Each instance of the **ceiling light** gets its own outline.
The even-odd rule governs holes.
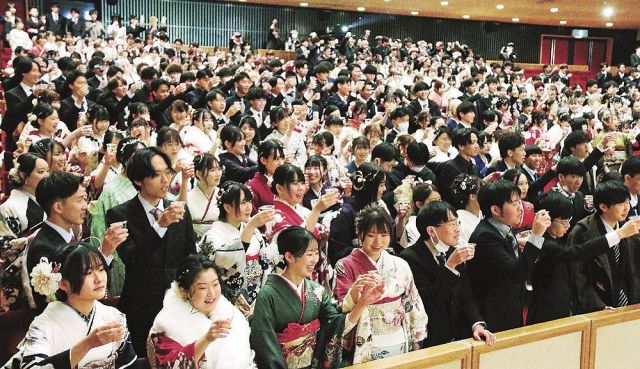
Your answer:
[[[519,22],[520,20],[520,18],[514,17],[516,18],[512,18],[512,22]]]
[[[440,4],[442,6],[448,6],[449,2],[448,4],[448,1],[441,1]]]
[[[554,8],[550,8],[550,12],[555,13],[556,13],[560,10],[556,7],[552,7]]]
[[[610,22],[609,22],[604,25],[607,27],[613,27],[614,24]]]
[[[560,22],[558,22],[562,25],[568,24],[567,23],[567,21],[565,20],[560,20]]]
[[[365,10],[365,8],[363,7],[357,7],[357,11],[362,12],[366,11]]]
[[[496,7],[499,11],[500,10],[504,9],[504,5],[502,4],[497,4]]]
[[[391,0],[384,0],[385,2],[389,2]]]
[[[470,19],[470,15],[466,15],[466,14],[462,16],[464,19]]]
[[[306,7],[310,4],[306,2],[305,2],[301,2],[300,5],[302,7]]]
[[[605,6],[607,7],[603,8],[602,13],[603,16],[608,18],[614,15],[614,8],[611,6]]]
[[[417,11],[411,11],[411,14],[413,15],[417,15],[420,13]]]

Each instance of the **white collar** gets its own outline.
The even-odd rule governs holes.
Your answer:
[[[31,87],[28,86],[22,82],[20,82],[20,85],[24,91],[27,96],[30,96],[33,90],[33,86]]]
[[[608,233],[615,231],[617,229],[618,229],[619,224],[616,222],[615,226],[613,229],[601,216],[600,218],[603,223],[605,228],[605,232]]]
[[[73,237],[75,236],[71,229],[67,230],[66,230],[59,226],[53,223],[48,220],[45,220],[46,225],[47,224],[53,229],[63,238],[66,243],[70,243]]]
[[[159,201],[157,206],[155,206],[151,204],[139,194],[138,193],[138,198],[142,205],[146,213],[148,213],[157,208],[158,209],[162,211],[164,210],[164,205],[162,199]]]
[[[630,203],[632,207],[633,207],[637,206],[638,202],[638,196],[630,193]]]
[[[281,274],[278,275],[283,278],[285,282],[286,282],[292,287],[299,297],[303,296],[302,295],[302,291],[304,284],[305,280],[304,278],[300,284],[301,285],[296,286],[295,283],[290,280],[283,275]]]

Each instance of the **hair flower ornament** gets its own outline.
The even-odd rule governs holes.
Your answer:
[[[48,261],[47,257],[42,257],[39,263],[35,266],[30,274],[31,280],[30,280],[34,291],[47,297],[47,301],[55,301],[55,293],[59,287],[59,283],[62,278],[61,274],[59,272],[61,266]]]

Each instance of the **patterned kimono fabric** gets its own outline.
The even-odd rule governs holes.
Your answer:
[[[305,227],[306,219],[310,213],[310,210],[298,204],[295,208],[276,198],[274,202],[276,213],[276,222],[273,226],[267,225],[266,234],[267,241],[275,245],[276,244],[277,236],[282,230],[292,226],[298,226]],[[327,256],[326,246],[327,246],[326,240],[321,240],[319,234],[319,225],[315,226],[313,233],[319,244],[320,258],[315,271],[311,279],[319,283],[325,287],[327,291],[331,291],[332,282],[334,273]]]
[[[156,317],[148,338],[147,347],[149,361],[152,369],[239,369],[256,368],[253,362],[254,354],[249,345],[249,325],[241,312],[237,309],[224,297],[220,296],[215,309],[209,317],[193,309],[189,302],[185,301],[175,281],[166,293],[163,303],[163,308]],[[203,336],[216,319],[227,319],[231,316],[231,328],[227,337],[216,340],[207,346],[203,355],[196,364],[195,357],[195,341]]]
[[[0,206],[0,313],[12,309],[31,307],[35,309],[35,305],[29,284],[26,268],[26,252],[24,252],[27,242],[27,237],[37,230],[46,218],[45,213],[36,202],[34,197],[24,191],[15,189],[5,203]]]
[[[219,189],[216,187],[209,198],[203,194],[201,189],[197,185],[187,193],[187,204],[193,220],[193,228],[196,236],[196,240],[200,240],[203,236],[211,227],[214,222],[218,220],[219,214],[219,209],[216,202],[216,199]]]
[[[243,312],[249,306],[252,313],[255,300],[261,287],[266,281],[267,275],[271,273],[274,268],[274,261],[278,253],[275,244],[268,245],[260,233],[256,228],[249,244],[245,246],[240,239],[240,235],[245,226],[244,222],[238,230],[228,223],[221,221],[213,222],[211,227],[204,236],[199,246],[199,252],[208,256],[221,271],[220,279],[223,285],[223,294],[236,306],[240,307]]]
[[[336,368],[341,365],[343,335],[354,325],[345,323],[345,315],[339,312],[331,302],[331,298],[324,288],[315,282],[305,279],[301,295],[281,276],[271,274],[260,291],[256,304],[255,314],[251,320],[251,345],[256,353],[256,363],[259,368],[279,369]]]
[[[405,353],[411,351],[414,343],[422,342],[427,336],[427,325],[428,319],[421,299],[418,293],[409,265],[403,260],[383,251],[376,265],[361,249],[354,249],[350,255],[338,261],[336,265],[336,282],[335,297],[342,302],[342,312],[350,312],[355,305],[348,291],[359,275],[374,272],[382,276],[385,284],[385,291],[381,299],[368,307],[359,320],[351,345],[351,350],[353,354],[353,364],[357,364]]]
[[[89,316],[83,316],[77,311],[65,303],[56,301],[49,304],[41,315],[35,318],[19,348],[22,355],[22,368],[52,367],[58,369],[71,369],[70,362],[70,349],[87,335],[95,328],[116,321],[127,324],[123,314],[113,307],[106,306],[96,301],[93,309]],[[80,361],[77,367],[78,369],[99,368],[109,369],[114,368],[125,368],[135,363],[136,356],[127,331],[123,341],[109,343],[90,350]]]

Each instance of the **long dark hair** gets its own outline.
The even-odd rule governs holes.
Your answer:
[[[354,200],[353,204],[356,211],[359,211],[368,205],[376,202],[379,199],[377,198],[379,185],[385,180],[385,174],[383,169],[376,165],[371,163],[363,163],[353,175],[352,179]]]

